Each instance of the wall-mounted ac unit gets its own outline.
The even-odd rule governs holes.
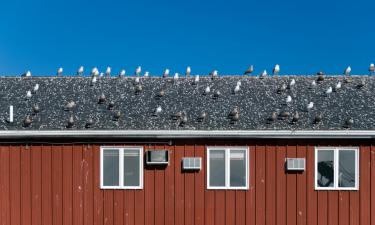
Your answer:
[[[169,160],[169,155],[167,150],[152,150],[150,151],[146,151],[146,164],[149,165],[164,165],[168,164]]]
[[[183,157],[182,160],[182,166],[183,170],[200,170],[201,168],[201,158],[199,157]]]
[[[305,169],[305,158],[286,158],[286,170],[291,171],[304,171]]]

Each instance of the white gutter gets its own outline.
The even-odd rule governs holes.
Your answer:
[[[220,130],[199,131],[195,130],[61,130],[21,130],[12,131],[8,130],[9,131],[0,131],[0,139],[17,139],[40,138],[154,138],[158,139],[167,138],[209,138],[213,139],[222,138],[230,138],[234,139],[243,138],[260,138],[283,139],[306,139],[329,138],[334,138],[338,139],[343,138],[347,138],[368,139],[375,138],[375,130],[318,130],[297,130],[293,131],[287,130],[254,130],[250,131],[236,130],[228,130],[224,131]]]

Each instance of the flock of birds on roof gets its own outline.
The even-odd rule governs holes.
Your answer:
[[[111,67],[107,67],[104,73],[102,71],[101,74],[96,66],[91,70],[90,74],[93,78],[93,84],[98,80],[96,79],[106,76],[108,77],[111,76],[111,71],[112,71]],[[280,65],[276,64],[272,71],[272,75],[278,75],[280,72]],[[247,68],[247,70],[242,74],[247,75],[251,75],[254,71],[254,66],[252,65]],[[370,75],[373,75],[375,71],[375,67],[374,63],[370,63],[369,69]],[[170,69],[165,69],[162,75],[163,78],[168,78],[170,75]],[[77,75],[81,77],[84,73],[84,67],[80,66],[77,71]],[[141,76],[142,69],[139,65],[135,70],[134,75]],[[190,78],[191,72],[191,67],[188,66],[186,69],[185,76]],[[343,75],[350,75],[351,71],[351,67],[349,65],[344,71]],[[218,70],[214,70],[208,74],[212,77],[218,77]],[[262,78],[269,76],[266,70],[263,70],[259,77]],[[57,71],[57,76],[63,76],[63,69],[61,66]],[[125,77],[126,72],[123,68],[118,75],[120,77]],[[32,73],[28,71],[20,76],[27,77],[31,77]],[[176,80],[180,78],[180,73],[175,73],[173,77]],[[150,75],[149,71],[145,71],[143,77],[149,77]],[[199,79],[199,75],[195,75],[195,79],[198,83]],[[324,74],[321,71],[316,74]]]
[[[297,111],[292,115],[285,111],[281,112],[272,112],[272,115],[268,119],[269,124],[280,117],[284,119],[291,116],[291,122],[296,123],[299,119],[300,115]],[[104,74],[99,72],[98,68],[94,67],[90,73],[92,79],[91,85],[95,84],[97,80],[105,76],[111,76],[111,67],[107,67]],[[287,89],[291,89],[296,83],[295,79],[291,79],[288,84],[282,84],[282,86],[278,88],[277,93],[280,94],[284,93]],[[178,112],[172,117],[176,120],[180,120],[180,127],[187,123],[187,117],[185,112]],[[236,106],[229,114],[228,117],[231,121],[231,123],[238,121],[240,116],[239,110]],[[338,91],[342,85],[340,81],[333,87],[329,86],[324,92],[327,97],[333,92]],[[322,82],[324,79],[324,73],[321,71],[317,73],[318,77],[316,81],[314,79],[311,83],[311,88],[314,88],[317,84],[317,82]],[[37,92],[39,88],[39,84],[35,84],[33,89],[26,92],[26,100],[31,99],[32,95]],[[136,75],[135,80],[136,84],[140,83],[140,77],[142,70],[139,65],[135,70],[134,74]],[[64,106],[64,110],[69,111],[76,107],[76,103],[74,101],[70,101]],[[25,127],[30,126],[32,122],[32,117],[28,115],[24,120],[23,123]],[[236,85],[233,89],[233,94],[237,94],[241,89],[241,81],[237,81]],[[153,116],[159,116],[163,110],[161,106],[157,106],[153,112]],[[74,125],[74,118],[71,113],[66,128],[72,128]],[[116,110],[113,114],[113,120],[116,121],[121,117],[121,112]],[[244,73],[244,75],[251,75],[254,71],[254,67],[252,64]],[[280,71],[280,67],[278,64],[273,68],[272,75],[278,75]],[[345,127],[349,128],[354,122],[353,118],[348,118],[345,123]],[[98,103],[102,104],[106,102],[106,98],[104,94],[101,94],[98,99]],[[202,112],[197,121],[202,122],[207,116],[207,112]],[[287,95],[285,99],[285,104],[287,105],[291,104],[293,100],[291,96]],[[314,123],[319,123],[322,119],[322,114],[317,114],[314,119]],[[87,122],[85,128],[91,128],[95,122],[90,118]],[[170,75],[170,69],[165,69],[162,76],[164,78],[168,78]],[[309,102],[306,106],[307,111],[314,109],[314,102]],[[34,115],[38,113],[40,109],[38,105],[33,105],[32,110]],[[136,85],[135,88],[136,93],[139,93],[143,90],[142,85]],[[204,90],[203,94],[206,95],[210,94],[211,90],[210,86],[207,86]],[[375,71],[375,67],[372,62],[369,67],[369,71],[372,75]],[[84,72],[84,68],[82,65],[77,71],[77,75],[81,76]],[[213,92],[213,99],[218,98],[221,94],[219,90]],[[351,72],[351,67],[349,66],[344,71],[344,75],[349,76]],[[187,66],[185,76],[190,78],[191,72],[191,68]],[[109,101],[107,109],[112,110],[115,104],[113,101]],[[259,76],[260,79],[267,77],[268,75],[265,69]],[[165,95],[165,91],[161,90],[156,96],[157,98],[161,98]],[[218,71],[214,70],[209,75],[212,77],[218,77]],[[193,82],[193,84],[197,84],[199,81],[199,75],[195,75]],[[57,76],[62,76],[63,72],[63,68],[59,68],[57,71]],[[125,69],[119,72],[119,77],[125,77],[126,73]],[[177,80],[180,77],[178,73],[174,73],[173,79]],[[31,77],[31,72],[27,71],[23,76],[27,77]],[[356,85],[360,88],[364,86],[364,81]],[[150,76],[149,72],[145,71],[144,77]]]

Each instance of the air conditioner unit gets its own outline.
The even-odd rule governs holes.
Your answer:
[[[305,169],[305,158],[286,158],[286,170],[291,171],[304,171]]]
[[[164,165],[168,164],[169,160],[169,155],[167,150],[152,150],[150,151],[146,151],[146,164],[149,165]]]
[[[201,168],[201,158],[199,157],[183,157],[182,160],[182,166],[183,170],[200,170]]]

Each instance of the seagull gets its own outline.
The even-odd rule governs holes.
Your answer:
[[[92,85],[96,83],[97,81],[97,77],[95,76],[93,76],[92,81]]]
[[[276,64],[273,70],[273,74],[276,75],[278,74],[280,70],[280,66],[277,64]]]
[[[94,67],[91,71],[91,75],[93,76],[97,76],[97,75],[99,72],[97,68],[98,67]]]
[[[260,77],[263,78],[267,76],[267,72],[268,71],[264,70],[261,75]]]
[[[369,67],[369,70],[371,74],[373,74],[375,70],[375,67],[373,63],[371,63]]]
[[[101,72],[99,76],[100,79],[104,77],[104,73]]]
[[[250,75],[254,70],[254,69],[253,65],[250,65],[246,71],[245,70],[244,75]]]
[[[307,110],[309,110],[313,108],[314,104],[315,103],[311,102],[307,105]]]
[[[76,105],[74,101],[72,101],[68,102],[65,106],[65,110],[72,110]]]
[[[110,76],[111,72],[111,67],[107,67],[106,72],[105,71],[106,76]]]
[[[38,91],[39,87],[39,84],[35,84],[34,89],[33,87],[34,92]]]
[[[84,67],[82,66],[81,65],[77,71],[77,75],[82,75],[84,71]]]
[[[205,93],[206,95],[210,93],[210,87],[208,85],[205,90]]]
[[[191,69],[189,65],[186,69],[186,76],[189,77],[190,77],[191,71]]]
[[[213,77],[217,77],[218,75],[218,71],[216,70],[214,70],[209,74]]]
[[[63,68],[61,67],[60,67],[57,72],[57,75],[60,76],[61,76],[63,72]]]
[[[27,99],[30,99],[32,96],[31,91],[27,91],[26,96]]]
[[[326,91],[325,93],[328,95],[332,93],[332,87],[329,87]]]
[[[140,81],[140,78],[138,77],[135,78],[135,82],[137,85]]]
[[[286,103],[290,103],[292,100],[292,98],[289,94],[286,99]]]
[[[167,78],[168,77],[170,72],[169,69],[165,69],[164,73],[163,74],[163,78]]]
[[[296,82],[295,79],[292,79],[289,85],[291,86],[295,85]]]
[[[241,86],[241,81],[237,81],[237,86]]]
[[[125,70],[121,70],[119,74],[119,77],[121,77],[125,76],[126,72]]]
[[[147,71],[144,73],[144,77],[149,77],[149,72]]]
[[[345,69],[344,74],[348,76],[349,74],[350,76],[351,68],[350,66],[349,66]]]
[[[338,82],[335,87],[336,90],[341,88],[341,82]]]
[[[315,87],[316,85],[316,83],[314,79],[311,84],[311,86]]]
[[[194,80],[194,84],[197,84],[199,81],[199,75],[196,75]]]
[[[138,66],[135,71],[135,75],[138,75],[136,76],[140,75],[141,71],[141,66]]]
[[[156,115],[162,112],[162,110],[161,106],[158,106],[155,111],[155,115]]]
[[[174,80],[178,80],[179,79],[179,75],[180,74],[176,73],[174,75]]]
[[[31,77],[31,72],[29,71],[25,72],[27,73],[22,74],[23,77]]]
[[[240,91],[240,87],[241,86],[237,85],[236,86],[234,89],[234,93],[236,93]]]

